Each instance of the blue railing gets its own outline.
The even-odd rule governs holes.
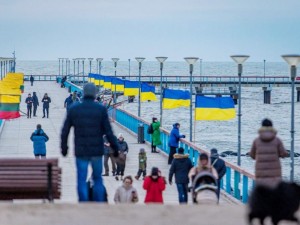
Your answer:
[[[240,167],[229,162],[225,160],[226,166],[226,175],[222,178],[221,183],[221,188],[229,194],[245,204],[248,200],[249,192],[254,188],[255,182],[254,175],[246,171]],[[132,132],[136,134],[138,133],[138,127],[143,125],[144,129],[144,140],[151,144],[151,135],[147,133],[148,128],[150,123],[124,110],[112,108],[109,112],[109,116],[125,128]],[[186,153],[188,153],[190,158],[195,166],[198,158],[201,153],[209,153],[206,151],[201,149],[192,143],[185,140],[181,139],[179,146],[184,148]],[[169,154],[168,140],[169,138],[169,132],[163,128],[161,128],[161,138],[162,144],[160,148],[164,153]],[[82,88],[77,86],[74,84],[69,82],[65,82],[65,87],[74,92],[76,90],[81,92]],[[58,78],[57,82],[61,82],[61,78]]]

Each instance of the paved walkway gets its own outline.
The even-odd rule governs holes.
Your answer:
[[[17,119],[6,122],[0,137],[0,157],[33,157],[33,148],[30,139],[30,134],[34,131],[37,124],[41,124],[50,139],[47,143],[47,158],[55,157],[59,157],[59,163],[62,168],[62,193],[61,200],[56,202],[67,203],[73,203],[77,202],[75,168],[75,160],[73,154],[73,131],[69,139],[69,147],[70,151],[67,158],[63,158],[60,154],[60,133],[66,110],[63,107],[65,98],[69,95],[66,89],[60,88],[60,84],[50,81],[48,82],[34,82],[34,86],[30,86],[28,81],[25,84],[25,89],[20,107],[21,111],[26,112],[26,106],[24,102],[27,95],[35,90],[40,102],[45,92],[51,98],[49,118],[42,118],[42,104],[38,107],[37,116],[29,119],[24,115]],[[123,133],[125,139],[129,145],[129,153],[127,158],[125,174],[134,176],[137,172],[138,166],[138,152],[141,147],[146,149],[148,160],[148,171],[149,173],[153,165],[160,168],[163,176],[167,177],[169,168],[166,157],[163,153],[157,154],[151,153],[150,147],[145,144],[137,144],[137,138],[124,130],[120,126],[113,124],[114,134]],[[109,194],[109,202],[113,204],[113,199],[114,193],[118,186],[121,185],[121,181],[116,181],[111,175],[111,170],[109,177],[104,177],[104,181]],[[178,204],[176,185],[168,185],[164,194],[164,200],[166,204]],[[142,180],[134,181],[133,185],[137,188],[140,200],[139,203],[143,203],[145,192],[142,188]],[[221,204],[225,204],[229,202],[226,198],[222,198]]]

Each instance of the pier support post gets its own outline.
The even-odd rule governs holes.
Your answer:
[[[237,105],[238,96],[237,91],[237,87],[235,86],[231,87],[229,87],[229,90],[231,94],[230,96],[231,96],[233,100],[235,105]]]
[[[296,87],[297,93],[297,102],[300,102],[300,87]]]
[[[264,104],[271,104],[271,93],[272,87],[262,87],[262,88],[264,92]]]

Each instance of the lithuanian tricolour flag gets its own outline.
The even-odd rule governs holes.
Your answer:
[[[211,97],[199,96],[200,95],[196,96],[195,109],[195,120],[229,120],[235,118],[236,112],[235,113],[234,103],[231,97]]]
[[[190,106],[190,92],[188,91],[178,90],[164,89],[163,94],[163,109],[171,109],[181,107],[186,107]]]

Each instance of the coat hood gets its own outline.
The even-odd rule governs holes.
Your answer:
[[[43,134],[43,132],[44,134],[43,129],[38,129],[34,131],[34,134]]]
[[[259,136],[260,139],[265,142],[269,142],[273,140],[276,136],[277,132],[275,128],[268,126],[269,127],[264,127],[264,126],[262,127],[258,130]]]
[[[174,125],[173,123],[173,129],[178,129],[177,126],[178,124],[179,126],[179,123],[175,123]]]
[[[180,154],[176,153],[175,155],[174,153],[174,158],[177,159],[182,159],[189,158],[189,154]]]

